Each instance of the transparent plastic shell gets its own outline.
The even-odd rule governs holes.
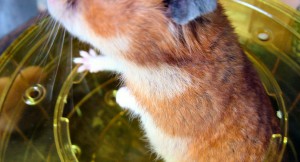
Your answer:
[[[26,30],[0,57],[0,161],[6,162],[15,161],[29,162],[34,161],[45,161],[49,162],[62,161],[107,161],[155,161],[155,156],[150,154],[137,121],[129,118],[126,112],[118,107],[115,101],[115,94],[119,84],[116,76],[110,73],[80,74],[76,72],[77,67],[72,63],[72,59],[78,55],[79,50],[86,50],[90,47],[73,38],[47,17]],[[227,14],[239,36],[239,40],[245,52],[256,68],[267,92],[281,120],[282,133],[273,135],[265,161],[298,161],[300,146],[300,120],[300,64],[300,14],[275,0],[219,0],[224,6]]]

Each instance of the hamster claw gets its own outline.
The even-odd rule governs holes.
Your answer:
[[[82,58],[74,58],[73,61],[75,64],[82,64],[83,62]]]
[[[91,49],[90,48],[89,53],[91,56],[97,56],[98,55],[95,50]],[[83,52],[85,52],[84,50]]]
[[[84,66],[80,66],[77,71],[79,73],[81,73],[87,70],[86,69]]]

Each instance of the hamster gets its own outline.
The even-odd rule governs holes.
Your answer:
[[[279,132],[279,124],[274,111],[255,70],[239,45],[237,38],[220,4],[215,0],[58,0],[48,0],[48,7],[50,14],[72,34],[81,40],[90,44],[101,52],[101,56],[92,50],[88,52],[80,51],[81,58],[76,58],[73,62],[80,64],[79,72],[86,71],[94,72],[103,71],[113,71],[121,74],[120,79],[124,82],[124,86],[117,93],[116,100],[123,107],[129,109],[132,113],[140,118],[141,125],[151,146],[151,150],[167,162],[206,162],[221,161],[234,162],[241,161],[254,162],[263,161],[272,135]]]

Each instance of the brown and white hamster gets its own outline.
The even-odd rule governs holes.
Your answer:
[[[52,16],[61,23],[71,33],[101,51],[102,55],[98,55],[92,50],[88,52],[81,52],[81,58],[76,58],[74,62],[82,64],[78,72],[87,70],[93,72],[108,70],[120,73],[125,85],[117,93],[117,102],[123,107],[130,109],[133,114],[139,116],[142,126],[151,145],[151,150],[168,162],[201,162],[224,161],[228,162],[247,161],[263,161],[272,134],[279,132],[279,126],[270,102],[254,69],[241,49],[231,26],[223,12],[221,5],[216,0],[48,0],[48,7]]]

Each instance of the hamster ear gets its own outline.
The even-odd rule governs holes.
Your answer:
[[[168,9],[168,14],[172,19],[175,22],[182,25],[186,24],[191,21],[201,16],[210,12],[212,12],[216,9],[217,5],[217,0],[164,0],[165,3],[167,3]]]

